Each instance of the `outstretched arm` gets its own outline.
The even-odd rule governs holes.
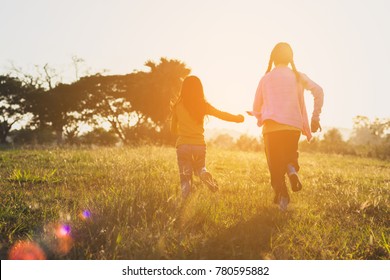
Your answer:
[[[231,122],[235,122],[239,123],[244,121],[244,116],[242,115],[235,115],[222,111],[219,110],[212,106],[213,105],[208,104],[207,110],[206,114],[211,115],[223,120]]]

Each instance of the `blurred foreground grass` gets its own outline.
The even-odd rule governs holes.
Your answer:
[[[254,153],[209,149],[206,158],[207,166],[220,185],[220,192],[212,193],[195,178],[196,190],[186,203],[181,202],[175,148],[145,146],[133,148],[12,150],[0,152],[0,259],[6,259],[11,248],[18,240],[31,240],[40,246],[48,259],[390,259],[390,162],[361,158],[319,154],[301,154],[301,177],[305,186],[302,191],[291,195],[292,201],[287,212],[283,213],[271,203],[273,197],[264,153]],[[66,228],[65,232],[58,231],[61,226]]]

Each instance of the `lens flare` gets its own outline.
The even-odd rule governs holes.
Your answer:
[[[79,215],[80,219],[85,220],[83,221],[88,220],[91,218],[91,212],[88,210],[83,210]]]
[[[37,243],[30,241],[17,241],[11,248],[9,252],[9,257],[8,255],[9,260],[45,260],[46,256],[44,252]]]
[[[48,224],[45,228],[45,236],[44,241],[47,247],[52,251],[57,254],[64,255],[68,254],[72,248],[74,243],[73,238],[71,234],[71,226],[68,224],[56,223],[58,224]]]
[[[70,236],[71,229],[69,225],[65,224],[60,224],[62,225],[58,225],[56,229],[55,234],[57,237],[58,238],[64,238]]]
[[[58,238],[57,241],[56,251],[61,254],[65,254],[69,253],[69,252],[73,246],[73,240],[70,234],[71,233],[71,229],[70,225],[66,224],[61,224],[57,226],[55,233],[56,237]]]

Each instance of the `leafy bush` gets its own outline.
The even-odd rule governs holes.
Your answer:
[[[240,138],[236,141],[235,145],[239,150],[246,151],[258,151],[262,150],[262,146],[260,140],[255,137],[246,135],[247,134],[244,134],[240,136]]]

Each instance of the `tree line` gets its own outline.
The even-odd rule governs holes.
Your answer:
[[[390,119],[386,118],[382,119],[376,118],[372,120],[365,116],[356,116],[353,121],[354,123],[352,132],[348,139],[344,139],[342,134],[338,128],[332,128],[326,131],[321,137],[315,136],[310,143],[303,139],[300,143],[300,150],[307,152],[317,152],[331,154],[351,155],[384,159],[390,159]],[[261,135],[257,137],[245,134],[235,139],[230,134],[220,134],[208,140],[209,146],[214,146],[229,150],[233,149],[247,151],[263,151],[264,147]]]
[[[71,83],[53,83],[53,77],[48,68],[44,67],[44,74],[38,78],[27,74],[17,75],[0,75],[0,145],[11,141],[15,144],[31,144],[64,143],[113,144],[119,141],[125,144],[129,144],[141,141],[145,139],[152,139],[156,142],[168,143],[173,141],[169,131],[167,120],[170,113],[171,102],[176,99],[179,93],[182,79],[190,74],[190,69],[181,61],[161,58],[159,64],[148,60],[145,64],[150,71],[137,71],[123,75],[103,75],[99,73],[82,77]],[[88,128],[88,133],[82,130]]]
[[[145,65],[149,71],[137,71],[122,75],[105,75],[98,73],[81,77],[77,65],[80,59],[73,58],[76,70],[76,81],[69,83],[55,82],[56,72],[45,65],[36,76],[18,70],[11,74],[0,75],[0,144],[12,143],[16,145],[31,144],[82,144],[113,145],[119,142],[126,144],[133,144],[145,142],[168,144],[173,144],[175,140],[169,130],[169,118],[171,103],[177,99],[183,79],[192,71],[180,60],[161,58],[159,62],[147,61]],[[357,116],[354,120],[353,132],[349,140],[344,140],[338,129],[330,129],[320,138],[315,138],[309,145],[306,141],[301,142],[301,150],[308,151],[356,155],[383,158],[390,158],[390,119],[370,119],[364,116]],[[210,145],[249,151],[258,151],[262,149],[261,138],[243,135],[235,141],[228,135],[220,135],[209,141]]]
[[[383,159],[390,159],[390,119],[386,118],[381,119],[377,118],[371,120],[365,116],[358,116],[353,119],[354,123],[352,133],[348,139],[344,140],[340,131],[335,128],[328,130],[324,135],[322,139],[316,138],[310,143],[304,142],[301,143],[301,149],[304,151],[309,151],[328,153],[333,153],[345,155],[354,155],[366,157],[371,157]]]

